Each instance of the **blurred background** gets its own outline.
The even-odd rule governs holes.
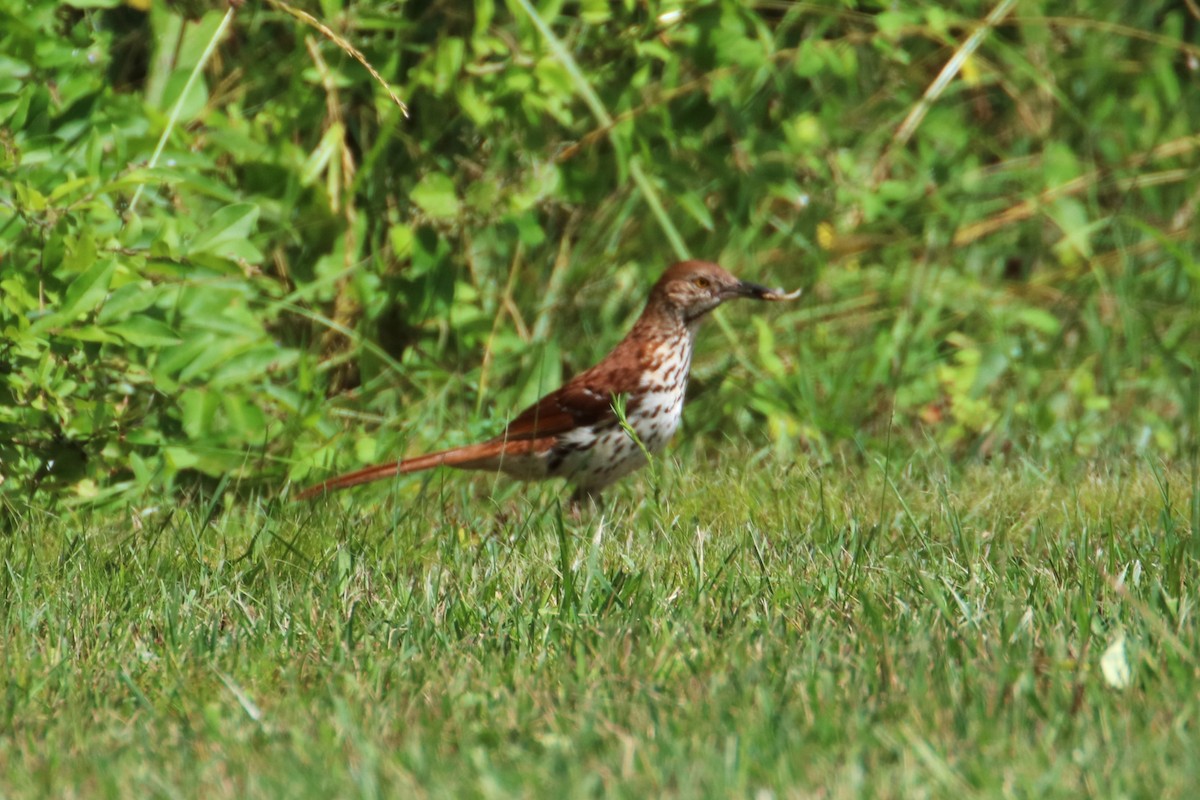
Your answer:
[[[1200,303],[1200,8],[1193,2],[894,2],[406,2],[213,5],[201,2],[0,0],[0,495],[8,502],[117,502],[187,489],[268,491],[344,468],[497,433],[507,417],[599,358],[624,335],[661,270],[685,254],[717,261],[743,278],[807,293],[793,306],[729,306],[702,333],[679,452],[813,462],[934,448],[952,464],[999,458],[1195,458],[1200,407]]]

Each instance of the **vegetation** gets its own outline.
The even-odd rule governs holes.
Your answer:
[[[912,2],[422,2],[293,5],[0,0],[0,570],[6,703],[0,721],[0,794],[587,794],[1180,795],[1197,782],[1189,732],[1200,676],[1192,600],[1200,522],[1200,169],[1200,16],[1194,3]],[[722,310],[703,335],[680,443],[590,519],[561,518],[556,488],[436,473],[302,508],[279,505],[278,493],[337,469],[495,433],[504,418],[603,354],[624,333],[661,268],[686,254],[713,259],[750,280],[808,291],[800,305]]]
[[[936,460],[898,463],[892,481],[878,468],[837,465],[824,470],[664,465],[661,504],[621,502],[584,526],[560,519],[553,489],[533,489],[493,506],[469,498],[458,480],[435,478],[429,501],[350,510],[240,506],[212,514],[189,508],[141,527],[112,515],[70,524],[39,514],[5,544],[3,668],[8,684],[0,724],[0,771],[6,794],[145,796],[787,796],[882,797],[1001,795],[1190,797],[1200,775],[1190,723],[1200,711],[1200,645],[1194,613],[1195,545],[1187,534],[1189,479],[1139,464],[1106,469],[1075,463],[1048,477],[1035,465],[953,471]]]
[[[0,278],[4,493],[118,501],[214,479],[251,489],[447,439],[495,431],[496,421],[599,356],[620,336],[662,266],[687,250],[769,283],[812,287],[806,307],[754,320],[727,313],[700,360],[695,435],[722,430],[776,448],[779,457],[827,457],[850,441],[874,451],[886,439],[932,440],[960,454],[1132,451],[1180,457],[1196,443],[1197,231],[1197,21],[1185,6],[1149,4],[1064,17],[1054,8],[915,5],[887,10],[780,4],[757,9],[730,2],[532,7],[518,0],[512,6],[444,4],[322,6],[322,19],[350,40],[407,105],[409,116],[346,49],[279,7],[210,10],[193,20],[184,8],[6,3],[0,76],[4,132]]]

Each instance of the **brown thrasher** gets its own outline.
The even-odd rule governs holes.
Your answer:
[[[502,434],[487,441],[370,467],[320,482],[298,493],[296,500],[385,478],[440,466],[502,472],[521,480],[535,480],[560,477],[575,485],[572,503],[596,497],[603,488],[647,463],[646,453],[656,453],[663,448],[679,426],[697,327],[702,318],[726,300],[743,297],[765,300],[793,300],[800,292],[787,293],[740,280],[714,263],[693,260],[672,264],[653,287],[644,311],[626,337],[598,364],[578,375],[511,420]],[[616,398],[624,398],[624,421],[637,439],[623,426],[614,405]]]

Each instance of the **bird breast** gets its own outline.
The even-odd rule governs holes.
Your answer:
[[[627,415],[627,421],[649,452],[657,452],[664,447],[676,431],[680,423],[690,365],[691,353],[690,341],[669,343],[660,350],[661,356],[643,374],[636,403],[632,404]]]
[[[646,464],[646,452],[656,453],[662,450],[678,428],[681,417],[691,355],[691,338],[663,339],[641,359],[641,375],[637,385],[625,394],[625,421],[636,435],[637,441],[621,426],[614,422],[578,428],[562,435],[546,460],[546,476],[563,477],[585,490],[597,491]]]

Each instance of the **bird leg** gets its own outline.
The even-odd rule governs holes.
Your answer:
[[[600,505],[600,492],[587,490],[581,487],[577,487],[571,495],[568,501],[568,511],[573,519],[578,520],[581,518],[585,507],[590,508],[594,508]]]

